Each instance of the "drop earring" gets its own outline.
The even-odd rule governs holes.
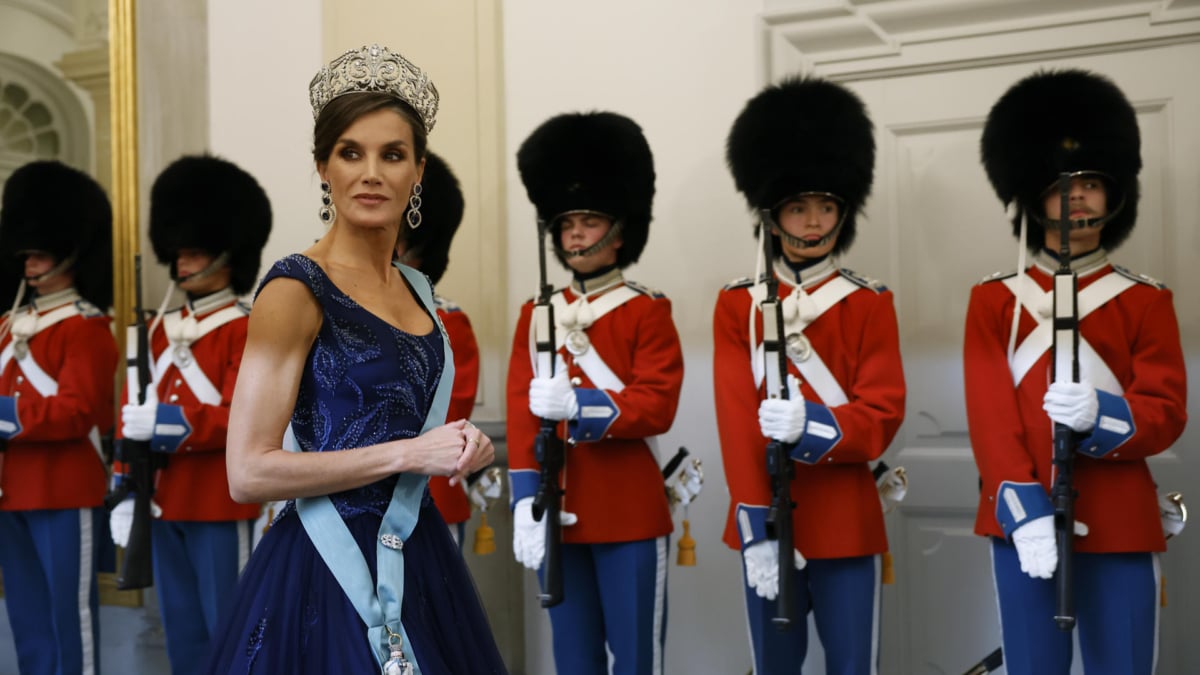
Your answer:
[[[422,221],[422,216],[420,212],[420,208],[422,203],[421,195],[423,191],[423,186],[419,183],[415,183],[412,189],[412,193],[409,200],[409,208],[406,217],[408,225],[411,229],[415,229],[419,227]]]
[[[320,185],[322,206],[318,209],[318,218],[326,225],[330,225],[336,219],[336,208],[333,203],[330,183],[322,181]]]

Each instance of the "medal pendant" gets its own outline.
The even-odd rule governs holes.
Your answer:
[[[787,355],[792,361],[797,363],[806,361],[811,357],[813,352],[811,344],[806,336],[801,333],[792,333],[786,336],[786,343],[785,350]]]
[[[575,356],[580,356],[586,353],[590,348],[590,340],[587,334],[580,330],[570,330],[565,337],[565,346],[568,352]]]
[[[402,650],[394,646],[391,651],[391,658],[383,664],[382,671],[382,675],[414,675],[414,669],[411,663],[406,660]]]
[[[17,360],[23,360],[28,354],[29,350],[27,341],[24,339],[17,339],[13,345],[14,355]]]
[[[182,367],[189,365],[192,359],[192,355],[189,347],[182,345],[178,345],[174,347],[173,358],[176,364]]]

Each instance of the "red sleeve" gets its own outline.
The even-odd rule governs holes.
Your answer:
[[[605,390],[620,412],[608,429],[607,435],[613,438],[642,439],[666,433],[672,426],[678,405],[683,376],[683,358],[679,337],[671,316],[671,305],[669,299],[644,296],[645,302],[630,301],[630,313],[636,317],[634,346],[632,350],[632,377],[620,392]]]
[[[447,421],[471,418],[476,401],[479,378],[479,348],[471,323],[465,312],[460,310],[446,311],[439,309],[438,311],[449,337],[452,349],[455,374],[451,399],[447,415]]]
[[[529,411],[528,391],[533,372],[530,356],[529,326],[533,305],[531,301],[523,305],[515,328],[508,370],[507,383],[506,441],[508,449],[510,470],[540,470],[540,465],[534,457],[534,443],[541,421]]]
[[[221,391],[221,402],[215,405],[201,403],[191,395],[177,401],[192,428],[192,433],[181,443],[180,452],[201,452],[224,451],[226,447],[230,408],[246,340],[249,319],[236,319],[210,334],[193,346],[193,353],[210,380]],[[159,386],[160,404],[169,402],[163,396],[170,382],[161,382]]]
[[[118,358],[115,342],[107,318],[88,318],[70,322],[71,330],[55,330],[54,337],[62,340],[62,344],[53,346],[46,353],[64,355],[54,375],[57,382],[57,393],[49,397],[31,396],[18,398],[19,414],[24,430],[20,436],[20,440],[30,442],[71,440],[86,437],[93,426],[97,426],[104,432],[111,428],[114,377]]]

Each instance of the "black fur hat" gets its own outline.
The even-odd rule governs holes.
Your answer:
[[[839,84],[813,77],[788,78],[777,85],[769,86],[749,100],[735,121],[727,139],[726,158],[737,188],[744,195],[751,209],[773,209],[786,199],[802,192],[828,192],[842,199],[845,216],[833,253],[837,254],[850,248],[856,233],[856,219],[871,191],[875,156],[873,128],[864,104],[855,94]]]
[[[590,210],[607,214],[622,224],[622,245],[617,254],[617,265],[623,268],[637,261],[645,246],[652,217],[652,204],[655,191],[655,174],[652,153],[640,127],[631,119],[613,112],[565,113],[547,120],[523,142],[517,154],[518,168],[529,198],[536,208],[539,219],[552,223],[560,216],[571,211]]]
[[[1094,171],[1107,176],[1109,212],[1124,203],[1101,230],[1101,245],[1110,252],[1122,243],[1135,225],[1139,195],[1138,174],[1141,168],[1139,129],[1135,111],[1120,89],[1108,78],[1083,70],[1040,71],[1019,81],[1005,93],[991,109],[981,139],[981,159],[996,194],[1006,205],[1015,200],[1029,215],[1028,248],[1036,250],[1044,246],[1044,226],[1034,217],[1043,215],[1043,195],[1062,172]],[[1019,211],[1013,221],[1014,234],[1019,234],[1021,215]]]
[[[48,252],[60,261],[75,253],[78,257],[73,266],[76,288],[81,296],[103,311],[111,307],[113,294],[112,217],[110,202],[102,187],[87,174],[56,161],[37,161],[22,166],[12,173],[5,184],[0,211],[0,266],[3,270],[4,282],[0,294],[0,306],[10,307],[24,270],[21,252],[35,250]]]
[[[257,279],[261,254],[270,232],[272,221],[271,207],[267,195],[252,176],[231,162],[211,156],[183,156],[163,170],[152,186],[150,200],[150,237],[158,262],[170,266],[172,278],[176,277],[175,263],[180,248],[198,248],[215,256],[225,252],[230,253],[231,285],[235,293],[242,295],[251,291]]]
[[[448,264],[450,246],[464,213],[464,199],[458,179],[443,159],[432,152],[427,152],[422,184],[421,225],[415,229],[408,228],[406,219],[402,221],[402,232],[408,253],[420,259],[420,268],[434,284],[438,283],[444,274]]]

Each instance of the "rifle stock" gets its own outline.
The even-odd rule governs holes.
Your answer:
[[[1076,622],[1073,599],[1073,563],[1074,509],[1073,465],[1076,446],[1075,431],[1065,424],[1055,423],[1053,434],[1053,464],[1056,472],[1051,494],[1054,510],[1058,566],[1056,576],[1056,603],[1054,621],[1063,632],[1072,630]],[[1069,240],[1071,225],[1069,214],[1069,197],[1072,174],[1063,172],[1059,175],[1060,209],[1059,230],[1060,234],[1059,267],[1054,276],[1053,297],[1053,333],[1052,358],[1054,382],[1079,382],[1077,276],[1071,268]]]
[[[154,489],[154,458],[148,441],[137,441],[126,438],[120,441],[120,456],[127,468],[127,476],[119,489],[105,499],[110,509],[123,501],[131,490],[135,498],[131,530],[122,565],[117,578],[118,590],[131,590],[153,586],[153,574],[151,540],[151,500]],[[135,268],[135,316],[136,352],[135,367],[138,386],[137,400],[140,405],[145,403],[148,387],[152,386],[149,358],[148,330],[143,309],[141,282],[141,262],[140,253],[134,256]]]
[[[557,433],[558,421],[542,418],[535,442],[535,457],[540,465],[539,486],[532,505],[532,515],[537,522],[545,519],[545,545],[542,592],[539,596],[541,607],[548,608],[559,604],[564,600],[561,549],[562,541],[561,508],[563,492],[560,487],[560,476],[565,460],[565,445]],[[534,340],[537,357],[537,376],[553,376],[556,358],[555,320],[551,298],[554,290],[547,282],[545,245],[544,238],[548,228],[546,221],[538,221],[540,293],[533,309]]]
[[[791,486],[795,471],[790,458],[792,445],[771,439],[766,446],[766,468],[772,482],[772,500],[766,519],[767,538],[778,542],[778,593],[776,603],[776,615],[771,621],[781,630],[788,630],[795,622],[794,593],[793,584],[795,559],[793,528],[793,511],[795,504],[791,498]],[[774,274],[773,219],[769,211],[763,209],[761,225],[766,272],[766,295],[762,303],[766,391],[769,398],[788,399],[790,394],[787,381],[788,369],[785,353],[786,337],[781,305],[778,293],[778,281]]]

